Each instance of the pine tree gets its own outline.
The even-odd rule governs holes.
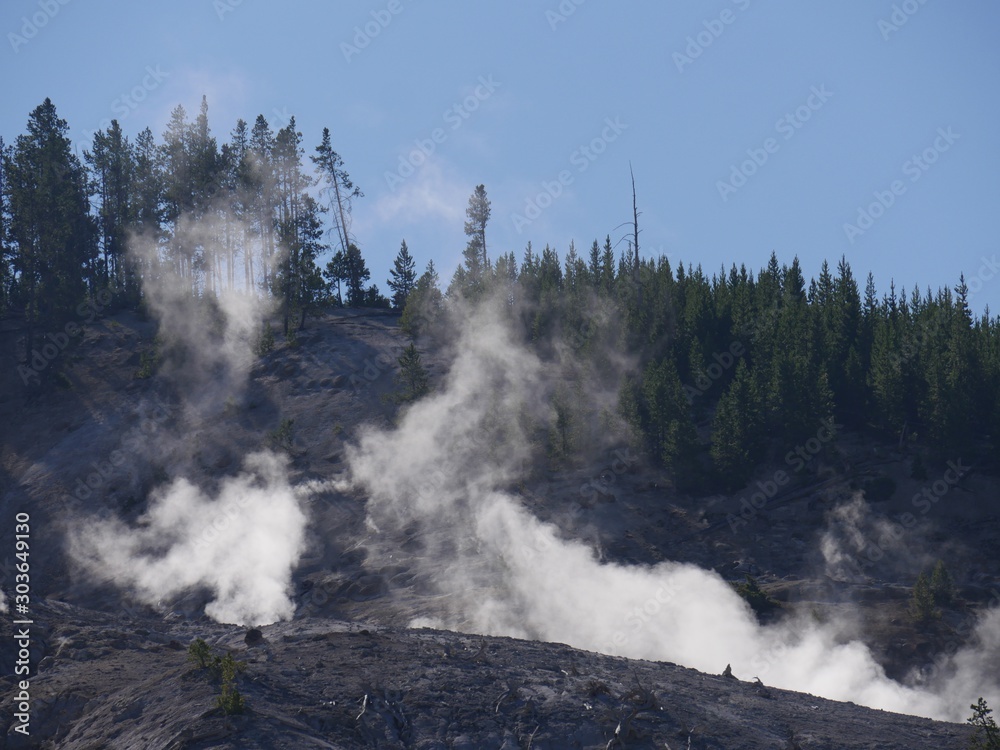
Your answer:
[[[343,279],[346,285],[347,299],[347,305],[353,307],[364,306],[366,297],[365,283],[370,279],[370,273],[359,248],[351,242],[343,256]]]
[[[184,244],[184,240],[178,230],[181,217],[192,210],[194,199],[192,187],[192,168],[189,144],[191,134],[186,112],[182,105],[178,105],[171,113],[167,128],[163,135],[163,143],[160,148],[165,181],[163,218],[170,241],[167,252],[175,274],[180,277],[193,277],[194,250]]]
[[[769,365],[765,401],[769,427],[781,434],[784,440],[793,445],[815,434],[820,421],[832,415],[832,402],[827,373],[820,357],[810,311],[806,300],[805,285],[797,258],[788,266],[783,268],[781,276],[780,304],[775,314],[775,325],[764,334],[767,342],[764,346],[770,350],[761,360]]]
[[[249,132],[246,121],[239,118],[230,136],[230,142],[224,148],[224,183],[227,194],[224,219],[226,224],[227,272],[227,284],[230,289],[236,288],[236,254],[241,249],[244,254],[244,287],[247,291],[253,287],[250,269],[252,262],[249,239],[250,202],[252,169],[249,156]]]
[[[929,583],[930,590],[934,603],[940,606],[945,606],[950,605],[954,597],[954,585],[950,574],[942,561],[938,560],[933,568]]]
[[[312,184],[312,180],[303,173],[301,167],[301,133],[296,131],[295,117],[291,117],[287,126],[281,129],[276,136],[273,154],[277,208],[276,224],[279,238],[280,260],[275,269],[273,294],[281,298],[285,336],[289,332],[291,316],[297,311],[301,312],[300,328],[304,323],[306,311],[313,305],[312,286],[317,283],[318,271],[315,266],[316,256],[326,248],[321,243],[322,233],[318,204],[305,192]]]
[[[27,135],[18,136],[11,156],[6,160],[10,219],[10,239],[14,247],[14,269],[18,276],[17,300],[24,312],[26,324],[26,350],[30,358],[38,331],[54,331],[70,318],[88,290],[94,293],[98,280],[96,228],[89,213],[87,176],[83,166],[72,150],[66,121],[60,118],[49,98],[30,113]]]
[[[538,275],[538,259],[533,250],[531,240],[526,245],[522,260],[518,274],[518,282],[524,295],[526,300],[537,301]]]
[[[323,272],[323,276],[326,281],[329,288],[335,292],[337,306],[342,307],[344,303],[342,295],[341,286],[347,280],[345,255],[343,251],[338,250],[327,264]]]
[[[698,444],[695,428],[682,386],[673,360],[666,359],[647,366],[643,374],[641,389],[640,423],[646,436],[650,452],[684,484],[693,482],[696,467],[694,459],[698,451]]]
[[[159,247],[163,234],[163,220],[165,184],[160,154],[151,130],[147,126],[137,137],[134,146],[134,158],[133,181],[130,187],[130,193],[133,204],[133,222],[132,230],[144,240],[150,247]],[[155,279],[159,274],[159,256],[145,255],[134,259],[137,273],[141,279]]]
[[[934,597],[932,592],[930,583],[926,574],[921,572],[912,590],[911,605],[911,614],[917,621],[922,623],[936,619],[939,614],[935,607]]]
[[[571,240],[564,263],[564,271],[563,275],[564,283],[564,288],[574,301],[579,297],[588,280],[588,272],[586,263],[580,258],[576,251],[574,242]]]
[[[550,405],[554,416],[549,431],[549,454],[552,459],[562,462],[567,462],[572,460],[578,448],[578,419],[573,406],[578,400],[567,388],[559,386],[551,398]]]
[[[901,353],[901,344],[898,326],[889,314],[884,314],[875,321],[870,368],[868,377],[875,408],[875,416],[878,424],[894,433],[898,433],[902,428],[906,419],[904,380],[905,363]],[[882,312],[888,313],[888,305]]]
[[[102,283],[117,293],[128,293],[129,298],[138,301],[138,281],[134,272],[126,263],[126,237],[134,222],[131,194],[133,183],[134,158],[128,138],[124,136],[117,120],[113,120],[108,130],[95,132],[91,150],[84,152],[84,159],[90,168],[92,189],[98,198],[97,216],[101,251],[103,256],[99,272]]]
[[[486,253],[485,234],[486,225],[490,217],[490,204],[483,185],[478,185],[470,198],[466,214],[468,218],[464,226],[468,242],[463,254],[463,265],[460,269],[461,273],[457,273],[449,286],[449,295],[459,294],[470,299],[479,299],[485,290],[490,271],[490,263]]]
[[[610,294],[614,287],[616,279],[615,274],[615,259],[613,249],[609,235],[607,235],[602,249],[600,279],[601,277],[600,287],[606,294]]]
[[[594,239],[589,252],[588,272],[591,283],[596,289],[599,285],[601,280],[601,261],[600,256],[601,250],[597,239]]]
[[[418,280],[414,289],[409,296],[400,319],[400,325],[403,331],[411,337],[415,337],[427,331],[438,318],[441,312],[443,296],[438,286],[439,280],[433,261],[429,261],[425,271]]]
[[[387,309],[391,307],[391,301],[383,295],[381,293],[376,284],[373,284],[365,290],[364,295],[363,306],[367,307]]]
[[[557,252],[546,244],[540,257],[537,267],[534,287],[534,291],[537,296],[537,306],[531,328],[530,334],[533,340],[547,340],[555,329],[560,315],[563,284],[562,269]]]
[[[1000,729],[991,715],[992,711],[983,697],[979,697],[977,703],[969,706],[973,711],[972,716],[967,719],[967,723],[974,727],[975,731],[969,742],[969,750],[1000,750]]]
[[[838,411],[842,418],[854,425],[863,424],[865,395],[864,376],[867,369],[862,357],[863,344],[861,338],[863,324],[860,295],[849,264],[843,256],[838,264],[837,276],[834,283],[832,302],[834,308],[833,329],[835,345],[827,370],[830,377],[830,389]]]
[[[713,422],[711,455],[719,476],[728,491],[744,485],[750,476],[756,463],[762,455],[761,407],[758,391],[744,360],[740,359],[734,379],[728,390],[720,398]]]
[[[464,227],[465,233],[469,238],[467,254],[478,253],[478,263],[484,273],[490,269],[490,261],[487,253],[486,240],[486,227],[491,215],[491,204],[487,197],[484,184],[480,184],[475,189],[469,200],[469,204],[466,212],[467,220]]]
[[[503,290],[503,298],[509,307],[513,307],[518,297],[517,281],[518,277],[518,265],[513,250],[498,257],[497,261],[494,266],[493,283],[494,287]]]
[[[425,369],[422,364],[420,354],[412,342],[397,360],[400,368],[397,380],[403,391],[399,394],[398,399],[405,402],[419,399],[429,391],[429,380]]]
[[[208,119],[208,108],[207,97],[203,95],[198,116],[192,124],[189,139],[191,175],[192,179],[192,201],[197,217],[205,216],[215,195],[218,185],[219,152],[216,140],[211,134]]]
[[[221,160],[216,140],[211,134],[208,119],[208,99],[203,95],[198,116],[191,125],[187,140],[187,145],[190,174],[190,193],[192,218],[199,223],[212,213],[220,182]],[[219,244],[214,236],[208,236],[192,248],[193,272],[198,274],[203,281],[205,290],[212,292],[217,291],[218,259],[215,254]],[[214,222],[208,225],[208,232],[213,232],[215,228]]]
[[[392,307],[397,310],[402,310],[406,303],[407,298],[414,288],[416,283],[415,263],[408,251],[408,248],[404,238],[401,243],[400,249],[394,261],[394,267],[390,271],[390,278],[387,283],[392,293]]]
[[[331,213],[340,248],[347,255],[351,246],[350,222],[353,199],[363,197],[362,191],[354,185],[348,173],[343,167],[343,159],[332,147],[329,128],[324,128],[320,145],[316,147],[316,154],[311,157],[320,172],[331,208]]]
[[[290,288],[291,298],[289,308],[299,313],[298,330],[304,329],[307,315],[315,310],[324,297],[324,285],[316,259],[328,249],[323,241],[324,232],[320,215],[322,209],[310,195],[302,195],[302,205],[297,218],[297,251],[294,255],[296,262],[292,268],[293,278]]]
[[[264,115],[258,115],[252,128],[249,142],[248,161],[250,167],[247,176],[252,231],[259,239],[258,270],[254,272],[252,251],[246,250],[246,261],[249,266],[245,270],[252,282],[258,282],[267,291],[272,285],[273,258],[276,251],[275,221],[276,203],[274,186],[275,178],[274,156],[275,137]]]

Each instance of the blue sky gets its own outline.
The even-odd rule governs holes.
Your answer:
[[[196,112],[202,93],[208,96],[213,134],[224,141],[238,118],[264,114],[276,130],[293,114],[310,153],[327,125],[347,169],[367,196],[356,202],[353,230],[381,289],[403,237],[421,268],[433,257],[445,283],[462,255],[464,211],[475,185],[484,183],[493,206],[486,239],[490,254],[551,244],[563,257],[571,239],[584,253],[595,238],[620,238],[631,211],[629,161],[636,174],[643,253],[702,265],[707,272],[742,261],[756,271],[775,250],[783,263],[798,254],[807,277],[817,274],[821,260],[847,256],[861,284],[870,269],[882,294],[893,277],[898,287],[954,285],[963,271],[971,284],[973,310],[1000,311],[997,233],[989,228],[1000,200],[997,84],[1000,77],[1000,4],[930,0],[807,3],[722,0],[704,2],[540,0],[518,3],[399,0],[275,3],[262,0],[177,0],[171,3],[124,3],[107,0],[5,0],[0,11],[0,57],[5,81],[0,133],[8,143],[24,131],[28,113],[49,96],[81,145],[114,116],[130,135],[149,125],[159,137],[176,103]]]

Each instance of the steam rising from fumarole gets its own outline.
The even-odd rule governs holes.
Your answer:
[[[251,290],[197,293],[193,279],[162,258],[157,241],[133,236],[129,249],[132,260],[147,270],[143,288],[145,303],[158,322],[158,376],[178,397],[174,430],[163,426],[150,436],[136,429],[122,437],[122,445],[136,464],[167,462],[173,480],[151,491],[148,510],[134,528],[115,518],[100,520],[85,517],[70,524],[69,553],[90,576],[131,590],[143,602],[154,605],[198,589],[208,593],[207,614],[222,622],[257,625],[291,617],[295,609],[289,595],[292,573],[302,553],[307,519],[301,503],[311,488],[290,486],[286,458],[265,451],[246,456],[241,474],[221,479],[216,489],[206,491],[184,477],[195,472],[191,434],[201,432],[226,406],[242,397],[253,360],[253,336],[271,309],[272,301]],[[180,217],[171,240],[175,248],[218,250],[222,228],[210,218],[195,221]]]
[[[148,269],[143,286],[144,301],[158,323],[158,337],[162,343],[160,373],[172,381],[184,395],[186,407],[203,414],[240,395],[245,387],[249,369],[253,361],[253,342],[262,322],[274,309],[274,299],[251,289],[222,289],[197,297],[191,275],[179,272],[175,265],[161,257],[162,248],[156,240],[141,235],[130,237],[129,256],[140,266]],[[173,236],[174,255],[181,255],[179,248],[186,248],[188,253],[199,247],[209,256],[225,253],[220,243],[225,231],[245,236],[251,235],[250,229],[230,216],[226,221],[211,213],[195,221],[183,215],[178,219]]]
[[[981,656],[1000,644],[1000,610],[991,611],[978,625],[971,649],[960,652],[937,670],[934,684],[924,688],[907,687],[889,679],[864,644],[841,637],[835,625],[820,625],[809,618],[760,627],[746,604],[720,576],[692,565],[669,562],[650,567],[602,563],[588,546],[562,538],[555,526],[538,521],[504,488],[510,486],[529,451],[528,416],[538,412],[547,374],[539,361],[515,341],[496,315],[482,309],[467,316],[452,369],[440,389],[408,409],[395,429],[368,429],[348,454],[351,482],[369,497],[369,524],[376,538],[418,538],[424,549],[413,555],[425,576],[440,589],[443,612],[415,619],[414,624],[567,643],[576,647],[632,657],[670,661],[718,674],[728,662],[743,680],[758,676],[768,684],[894,711],[962,721],[970,703],[980,694],[997,703],[996,671]]]
[[[267,452],[248,455],[242,475],[225,479],[213,500],[183,477],[155,491],[150,499],[150,508],[136,529],[117,519],[87,521],[71,538],[71,552],[91,573],[135,592],[139,599],[151,605],[194,589],[206,588],[213,598],[204,609],[209,616],[221,622],[254,625],[290,618],[295,608],[288,596],[292,571],[303,550],[306,519],[296,492],[288,483],[285,460]]]

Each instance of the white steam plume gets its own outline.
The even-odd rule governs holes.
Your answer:
[[[151,605],[193,589],[205,588],[213,598],[204,611],[219,622],[253,625],[266,624],[291,617],[295,607],[289,597],[292,569],[303,551],[306,520],[299,493],[288,484],[286,460],[267,452],[248,455],[242,475],[224,479],[214,500],[183,478],[153,492],[149,509],[134,529],[117,519],[87,521],[70,535],[71,555],[96,577],[133,590],[140,600]]]
[[[929,545],[925,541],[923,524],[905,527],[885,516],[874,512],[860,491],[849,500],[839,504],[827,514],[827,526],[820,536],[819,544],[824,563],[825,574],[832,580],[860,583],[872,578],[888,578],[888,575],[906,577],[916,571],[929,570],[936,559],[925,551]]]
[[[865,645],[806,618],[760,627],[744,602],[720,576],[692,565],[669,562],[650,567],[602,563],[588,546],[562,538],[555,525],[540,522],[507,490],[530,449],[530,416],[538,417],[546,374],[536,358],[517,345],[496,316],[482,309],[468,317],[452,369],[441,388],[405,412],[395,429],[368,429],[348,454],[351,482],[369,497],[369,522],[376,544],[385,543],[385,556],[401,557],[400,536],[419,539],[424,548],[413,554],[413,563],[440,591],[443,611],[414,619],[413,624],[561,642],[581,648],[632,657],[670,661],[718,674],[727,663],[745,680],[759,675],[768,684],[900,712],[961,721],[978,694],[1000,700],[995,679],[970,650],[958,653],[931,688],[910,688],[888,679]],[[995,612],[981,622],[975,640],[985,647],[1000,640],[1000,619]]]
[[[254,290],[215,291],[198,288],[207,277],[191,273],[192,259],[201,252],[211,268],[212,258],[224,258],[227,250],[220,238],[227,235],[249,237],[253,233],[230,216],[226,222],[211,210],[201,220],[179,217],[169,242],[174,251],[166,261],[155,238],[131,237],[129,251],[134,262],[144,269],[143,299],[158,322],[158,378],[172,385],[180,400],[175,419],[159,419],[152,435],[136,429],[122,437],[126,455],[138,462],[163,462],[177,476],[150,493],[148,509],[134,528],[119,520],[78,519],[69,525],[69,555],[94,578],[128,588],[142,601],[153,605],[199,588],[210,595],[205,612],[218,621],[245,624],[264,624],[291,617],[294,608],[289,596],[291,574],[303,551],[306,516],[299,501],[311,491],[290,486],[286,459],[266,452],[246,456],[242,474],[222,479],[211,493],[183,476],[195,471],[190,436],[197,431],[201,439],[225,441],[225,435],[213,424],[225,403],[243,396],[253,358],[252,337],[271,310],[272,302]]]
[[[143,286],[144,301],[158,323],[158,337],[161,342],[159,373],[174,382],[184,394],[187,408],[200,415],[242,394],[253,359],[253,340],[263,320],[273,311],[273,299],[252,289],[222,289],[201,295],[191,274],[182,273],[170,262],[161,258],[162,247],[155,241],[143,236],[132,236],[129,242],[129,254],[137,264],[146,269]],[[171,245],[177,248],[186,248],[189,253],[199,247],[206,256],[226,254],[220,238],[227,232],[239,236],[251,236],[250,228],[230,217],[225,222],[211,211],[206,217],[194,220],[182,215],[174,228]]]

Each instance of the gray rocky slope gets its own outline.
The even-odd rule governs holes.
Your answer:
[[[169,372],[137,379],[153,343],[153,324],[123,313],[88,324],[81,344],[63,354],[68,386],[33,398],[22,386],[15,361],[0,361],[0,486],[3,518],[0,584],[9,595],[13,587],[13,514],[29,509],[32,529],[33,706],[31,740],[26,744],[14,731],[14,701],[5,699],[0,711],[8,745],[81,748],[427,747],[964,748],[969,728],[835,702],[765,686],[746,673],[729,679],[669,664],[618,658],[546,643],[405,627],[426,612],[433,587],[415,570],[384,558],[385,544],[368,544],[364,496],[330,490],[314,499],[306,553],[293,572],[295,618],[261,628],[263,640],[249,646],[245,628],[215,623],[204,615],[205,591],[146,603],[112,585],[96,581],[66,557],[66,536],[79,513],[113,515],[137,524],[152,489],[174,475],[211,479],[237,471],[245,454],[281,442],[293,483],[330,479],[344,471],[344,450],[365,423],[392,425],[396,408],[382,397],[394,390],[395,359],[407,342],[392,316],[339,313],[310,323],[293,347],[283,343],[251,366],[246,382],[214,394]],[[603,458],[571,468],[535,472],[523,492],[524,506],[541,519],[558,521],[566,535],[594,545],[608,561],[650,565],[669,559],[695,563],[739,582],[748,571],[783,605],[809,606],[819,614],[848,607],[859,614],[859,633],[890,673],[898,676],[931,660],[949,638],[960,638],[998,580],[997,534],[996,481],[969,471],[946,515],[934,511],[908,534],[910,545],[949,555],[961,595],[931,628],[915,628],[905,613],[915,557],[874,561],[862,577],[832,577],[817,562],[817,538],[833,508],[866,482],[885,476],[897,482],[896,494],[871,505],[876,518],[895,518],[920,485],[909,477],[910,456],[855,436],[843,435],[837,462],[812,462],[791,487],[735,535],[726,520],[742,508],[738,497],[690,498],[663,491],[662,477],[641,463],[608,475]],[[245,715],[225,717],[215,706],[220,680],[188,663],[186,647],[198,637],[248,663],[236,682],[248,705]],[[0,689],[12,696],[15,653],[8,615],[0,648]],[[447,355],[429,348],[423,355],[434,382],[447,368]],[[586,499],[570,517],[556,510]],[[88,494],[79,485],[103,469]],[[211,408],[189,408],[202,395]]]

